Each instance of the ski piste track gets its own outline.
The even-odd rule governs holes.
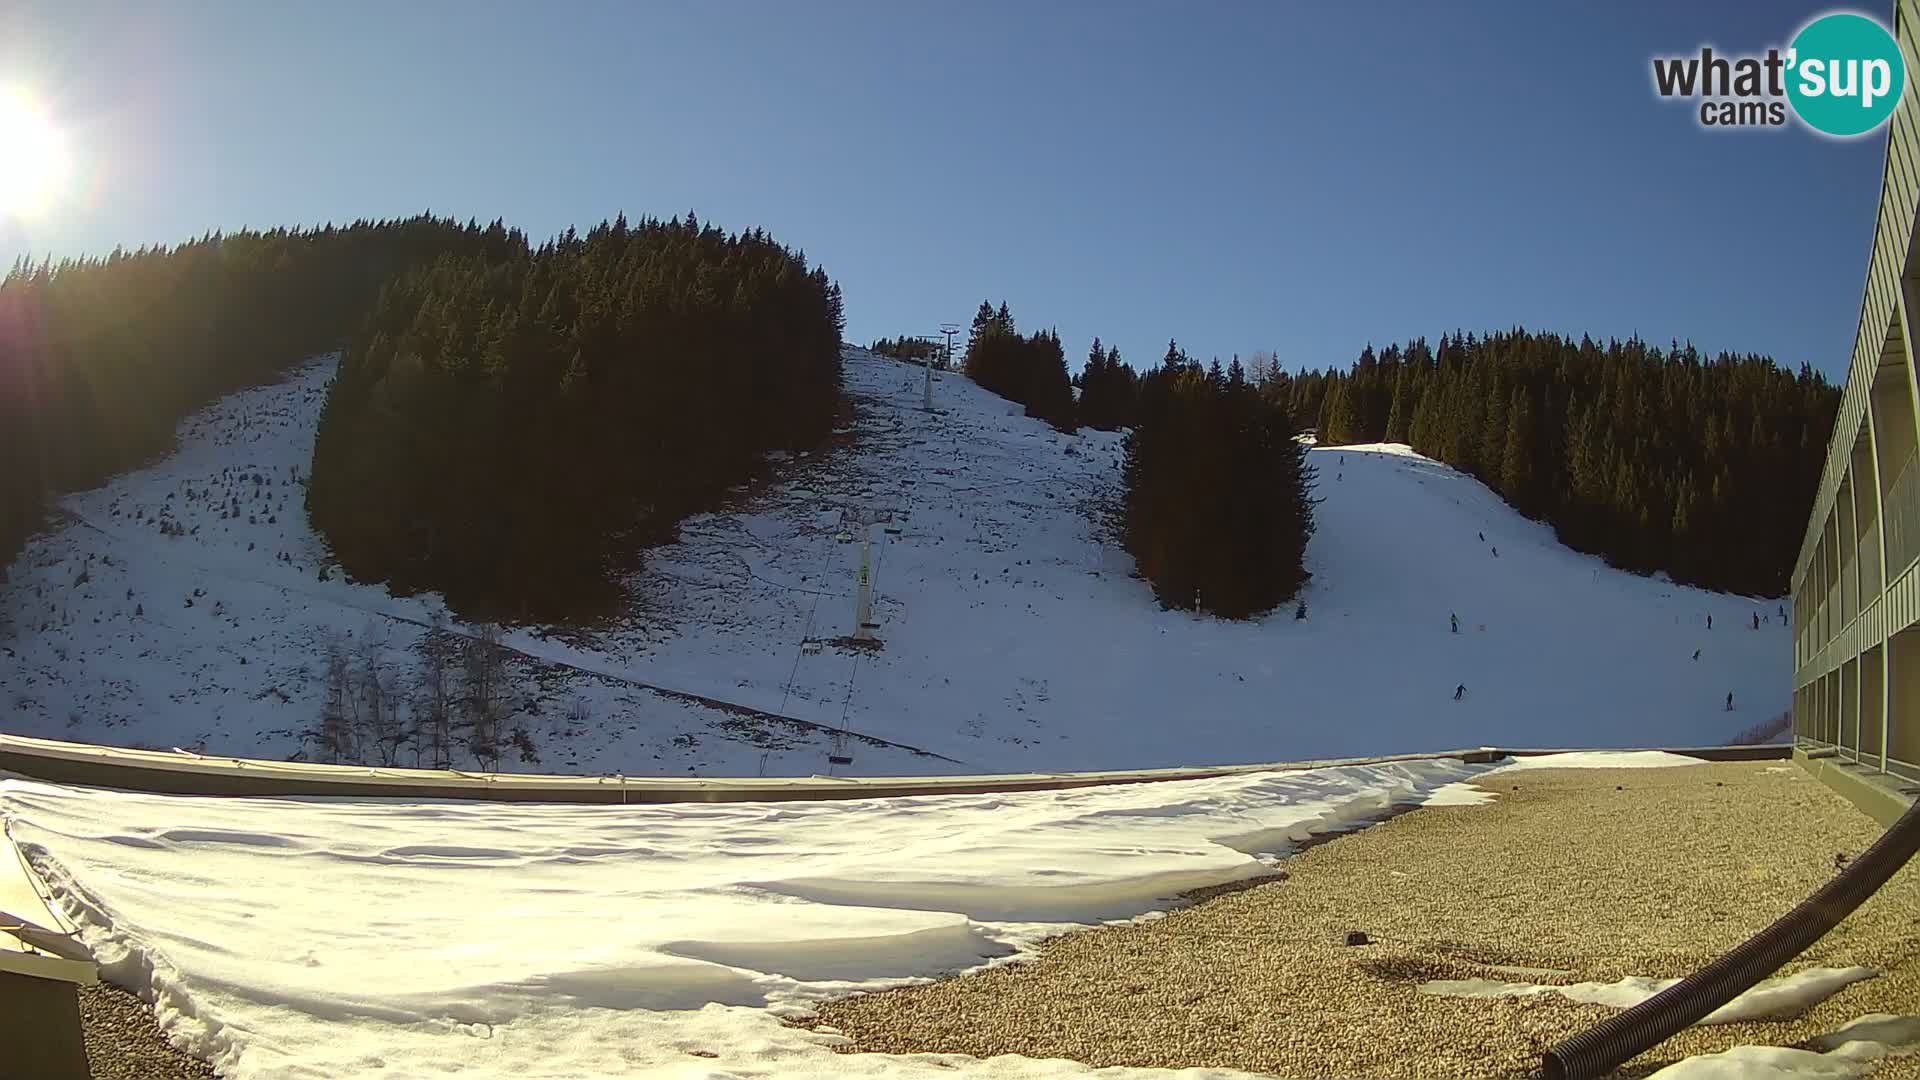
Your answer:
[[[867,746],[897,749],[918,756],[956,764],[966,763],[942,754],[848,729],[790,716],[654,682],[644,681],[610,667],[544,655],[501,640],[496,646],[517,658],[542,666],[570,671],[768,724],[844,737]],[[284,596],[301,596],[354,609],[380,620],[424,630],[434,629],[431,622],[369,603],[354,603],[289,584],[236,573],[209,561],[185,557],[155,548],[151,554],[160,561],[182,564],[216,577],[278,590]],[[62,508],[55,511],[55,517],[108,537],[127,539],[123,533],[103,526],[71,509]],[[437,629],[441,632],[472,640],[478,636],[472,628],[450,621]]]
[[[313,796],[635,804],[709,802],[805,801],[1050,790],[1210,778],[1255,773],[1444,759],[1482,765],[1503,759],[1571,752],[1566,748],[1488,747],[1358,758],[1099,772],[1009,773],[968,776],[878,777],[732,778],[605,775],[553,775],[368,767],[206,756],[182,750],[150,751],[0,735],[0,773],[58,783],[167,794],[300,797]],[[1650,749],[1715,761],[1788,759],[1793,755],[1791,744]]]

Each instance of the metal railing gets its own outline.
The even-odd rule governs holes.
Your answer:
[[[1881,508],[1887,555],[1887,580],[1895,579],[1920,557],[1920,467],[1916,467],[1916,455],[1909,455],[1899,467],[1897,475]]]
[[[1886,582],[1881,575],[1880,552],[1880,525],[1876,522],[1869,527],[1860,539],[1858,566],[1860,603],[1856,606],[1863,608],[1869,604],[1885,590]]]
[[[886,777],[706,777],[489,773],[287,762],[120,748],[0,734],[0,770],[47,782],[169,794],[274,797],[318,796],[598,803],[698,803],[752,801],[812,801],[930,795],[1002,793],[1215,778],[1256,773],[1446,759],[1472,764],[1595,748],[1483,747],[1377,756],[1118,771]],[[1696,747],[1610,748],[1606,750],[1655,749],[1711,761],[1775,760],[1792,756],[1786,741],[1761,744]]]

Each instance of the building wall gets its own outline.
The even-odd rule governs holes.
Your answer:
[[[1855,348],[1817,496],[1793,575],[1795,736],[1802,745],[1836,746],[1838,754],[1872,768],[1920,779],[1920,593],[1920,381],[1915,380],[1920,344],[1912,319],[1920,316],[1920,261],[1915,242],[1916,203],[1920,198],[1920,119],[1916,119],[1916,91],[1910,86],[1891,122],[1878,216]],[[1892,22],[1910,73],[1920,71],[1920,0],[1897,0]]]

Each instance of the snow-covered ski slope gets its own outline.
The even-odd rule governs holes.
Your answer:
[[[1305,621],[1288,608],[1246,624],[1158,610],[1127,555],[1093,526],[1088,504],[1117,485],[1121,436],[1093,431],[1065,437],[957,375],[936,375],[934,414],[920,412],[922,369],[849,348],[844,367],[854,416],[829,450],[770,463],[723,511],[692,518],[631,582],[632,612],[618,627],[512,630],[522,709],[541,755],[539,770],[800,774],[826,771],[827,735],[765,716],[849,729],[940,757],[856,741],[849,772],[867,774],[1124,768],[1305,759],[1486,744],[1627,746],[1719,743],[1787,706],[1791,639],[1774,603],[1709,593],[1618,572],[1570,551],[1473,480],[1397,446],[1315,449],[1320,498]],[[0,592],[15,629],[0,641],[0,724],[14,733],[280,757],[298,752],[324,697],[321,635],[348,632],[402,668],[439,601],[318,575],[326,551],[300,513],[300,488],[331,361],[307,363],[282,383],[237,394],[184,423],[177,454],[62,503],[65,524],[31,543]],[[878,651],[850,649],[862,531],[868,532]],[[745,716],[649,687],[747,707]],[[154,517],[182,523],[188,535],[161,535]]]

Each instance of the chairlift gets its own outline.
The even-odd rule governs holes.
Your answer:
[[[848,751],[847,734],[843,729],[835,732],[828,757],[829,764],[835,766],[853,765],[854,758]]]

